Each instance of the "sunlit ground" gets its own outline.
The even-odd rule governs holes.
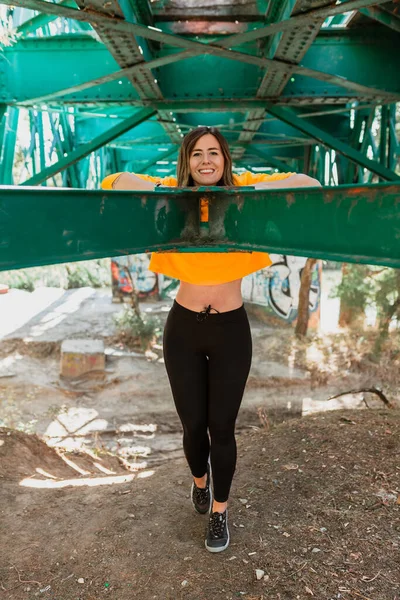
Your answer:
[[[77,407],[60,407],[44,434],[43,439],[56,450],[60,458],[75,475],[69,478],[60,477],[38,466],[31,477],[26,477],[20,482],[20,486],[41,489],[58,489],[70,486],[75,487],[88,486],[115,485],[152,476],[154,471],[149,468],[148,459],[152,451],[150,443],[156,436],[157,426],[152,423],[141,425],[128,422],[115,429],[112,423],[102,417],[95,408]],[[77,289],[61,300],[64,289],[39,288],[29,296],[30,306],[26,301],[26,293],[23,293],[24,303],[18,289],[0,297],[0,338],[11,333],[36,317],[36,321],[29,331],[29,337],[23,341],[36,341],[43,334],[56,327],[69,316],[77,312],[83,304],[95,291],[90,288]],[[345,337],[337,342],[335,349],[321,342],[325,335],[342,333],[338,325],[340,303],[338,298],[330,298],[331,288],[340,281],[340,272],[323,272],[321,300],[321,315],[319,336],[301,349],[293,337],[288,353],[289,374],[299,367],[297,362],[300,352],[307,365],[307,369],[328,370],[330,374],[340,375],[344,366],[338,363],[338,355],[346,356],[348,350]],[[362,394],[349,394],[329,401],[316,400],[308,395],[298,398],[293,407],[291,401],[282,404],[282,410],[306,415],[327,410],[365,408]],[[120,460],[120,469],[115,471],[102,464],[102,457],[93,450],[97,443]],[[10,356],[0,359],[0,373],[6,373],[25,357],[17,352]],[[91,456],[90,471],[83,468],[74,461],[74,452]],[[373,309],[368,309],[366,317],[366,326],[373,326],[376,316]],[[101,437],[106,433],[110,439],[102,445]]]
[[[46,331],[55,327],[63,321],[70,315],[78,311],[81,306],[87,299],[95,294],[95,290],[91,288],[80,288],[65,298],[65,300],[59,304],[49,312],[48,312],[41,318],[40,322],[32,327],[30,331],[30,336],[23,341],[33,341],[40,336]]]
[[[28,296],[27,292],[16,289],[12,289],[6,294],[0,295],[0,339],[15,331],[27,323],[38,314],[46,309],[53,303],[60,299],[66,290],[59,288],[46,288],[42,287],[37,289]]]
[[[146,478],[154,474],[154,470],[147,469],[147,461],[143,459],[151,453],[151,448],[146,444],[136,442],[135,438],[146,440],[155,438],[157,428],[155,424],[138,425],[133,423],[125,423],[115,432],[114,451],[127,473],[121,474],[109,469],[102,464],[102,458],[94,449],[90,447],[93,443],[92,434],[97,434],[110,429],[110,424],[104,419],[98,418],[98,413],[94,408],[73,407],[68,410],[59,413],[49,425],[43,437],[49,446],[54,447],[59,457],[71,470],[76,472],[79,477],[69,478],[60,478],[38,466],[35,470],[37,475],[42,477],[27,477],[20,482],[20,486],[43,489],[57,489],[69,486],[73,487],[115,485],[138,479]],[[91,458],[91,468],[103,475],[97,476],[77,464],[73,457],[73,451],[82,453]]]

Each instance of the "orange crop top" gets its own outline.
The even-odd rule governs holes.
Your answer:
[[[153,252],[150,262],[149,270],[186,282],[199,285],[213,285],[225,283],[239,279],[260,269],[270,266],[272,262],[268,253],[247,251],[237,251],[235,252],[223,252],[219,253],[205,252],[184,253],[176,252]],[[295,173],[255,174],[247,171],[239,175],[233,175],[234,184],[238,186],[250,186],[260,182],[286,179]],[[142,179],[167,186],[177,187],[177,178],[170,176],[162,178],[138,174],[134,174]],[[112,189],[113,182],[121,173],[116,173],[105,178],[101,185],[103,189]],[[201,206],[201,221],[208,221],[208,207],[206,203]]]

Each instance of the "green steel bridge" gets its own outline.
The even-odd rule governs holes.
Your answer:
[[[0,270],[157,250],[200,251],[260,250],[343,261],[400,266],[400,2],[369,0],[212,0],[58,0],[0,0]],[[109,172],[126,171],[162,176],[175,174],[177,155],[183,135],[197,125],[218,126],[231,145],[235,171],[249,170],[253,172],[296,171],[316,177],[324,187],[295,190],[256,191],[252,189],[161,190],[149,193],[100,191],[100,182]],[[209,223],[200,223],[199,204],[202,197],[209,199]]]

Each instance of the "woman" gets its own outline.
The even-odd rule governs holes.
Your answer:
[[[250,327],[241,294],[241,277],[272,264],[268,254],[256,252],[224,253],[169,253],[153,253],[149,269],[179,279],[180,287],[166,322],[163,343],[165,364],[176,408],[183,427],[183,447],[193,478],[191,497],[195,510],[202,514],[209,512],[208,526],[205,545],[210,552],[220,552],[229,546],[229,537],[227,503],[236,464],[235,424],[251,364],[252,346]],[[287,188],[319,186],[319,182],[305,175],[289,173],[269,175],[246,172],[239,176],[232,174],[232,162],[227,141],[217,129],[209,127],[198,127],[184,137],[177,164],[177,180],[172,177],[160,178],[125,173],[112,175],[103,180],[102,187],[106,189],[135,190],[152,190],[158,185],[178,187],[251,185],[258,189]],[[208,208],[202,207],[202,218]],[[212,470],[213,487],[209,484]]]

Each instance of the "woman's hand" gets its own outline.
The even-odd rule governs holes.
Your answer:
[[[294,174],[285,179],[273,181],[262,182],[254,184],[255,189],[278,189],[306,187],[322,187],[319,181],[315,179],[304,174]]]

